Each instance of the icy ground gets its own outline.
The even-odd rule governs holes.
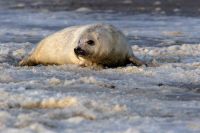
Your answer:
[[[151,133],[200,133],[200,37],[200,18],[195,18],[172,16],[160,16],[140,15],[105,13],[63,12],[45,12],[4,10],[0,12],[0,132],[5,133],[31,133],[35,132],[42,133],[67,132],[74,133],[103,133],[142,133],[146,132]],[[152,68],[129,66],[111,69],[95,70],[88,68],[84,68],[74,65],[53,66],[17,67],[17,62],[30,52],[34,47],[38,41],[47,35],[65,27],[79,24],[94,23],[96,22],[104,22],[112,24],[121,29],[128,38],[134,52],[138,57],[144,60],[149,60],[154,59],[161,64],[159,67]]]

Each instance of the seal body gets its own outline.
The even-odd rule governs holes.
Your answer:
[[[133,63],[134,65],[139,66],[145,63],[135,57],[130,46],[129,46],[127,41],[123,33],[113,26],[108,24],[88,24],[90,25],[76,26],[68,27],[49,36],[40,41],[33,52],[29,56],[24,58],[19,64],[22,66],[26,65],[30,66],[39,64],[48,65],[55,64],[59,65],[66,64],[78,64],[84,66],[103,66],[112,67],[121,66],[125,65],[129,63]]]

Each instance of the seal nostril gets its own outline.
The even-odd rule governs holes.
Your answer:
[[[87,52],[80,47],[79,46],[75,48],[74,47],[74,51],[76,55],[81,56],[86,56],[87,54]]]
[[[77,51],[81,51],[82,49],[79,47],[76,48]]]
[[[79,54],[83,51],[80,47],[76,47],[75,49],[74,47],[74,52],[77,54]]]
[[[74,52],[76,53],[82,49],[80,47],[76,47],[75,49],[74,47]]]

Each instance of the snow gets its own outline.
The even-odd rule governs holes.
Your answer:
[[[200,87],[200,46],[198,37],[200,30],[200,19],[174,16],[126,15],[120,13],[116,14],[70,12],[43,12],[6,10],[8,11],[0,11],[0,99],[0,131],[6,133],[14,133],[19,132],[23,133],[43,132],[47,133],[62,132],[77,132],[133,133],[147,132],[149,133],[162,132],[177,133],[200,132]],[[94,23],[97,22],[103,22],[110,23],[118,27],[125,33],[129,40],[135,55],[142,59],[147,61],[154,60],[161,65],[157,67],[137,67],[129,65],[125,67],[111,68],[96,70],[73,65],[47,66],[20,67],[16,64],[32,50],[38,41],[47,35],[65,27],[79,24]]]

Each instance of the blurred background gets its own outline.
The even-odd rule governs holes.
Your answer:
[[[196,0],[0,0],[0,4],[1,8],[20,9],[31,9],[48,10],[52,11],[75,10],[80,9],[78,10],[83,10],[83,6],[85,10],[92,10],[109,12],[116,11],[122,11],[129,12],[137,14],[138,13],[146,13],[174,15],[183,15],[196,16],[200,14],[200,1]]]

